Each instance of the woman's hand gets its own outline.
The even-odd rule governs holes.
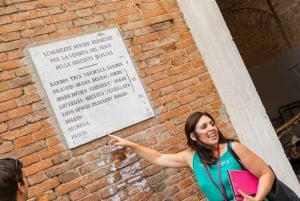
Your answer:
[[[255,197],[248,195],[242,191],[240,190],[237,191],[243,196],[243,199],[244,197],[243,201],[261,201],[256,199],[255,198]]]
[[[122,146],[126,147],[131,145],[129,144],[133,143],[129,141],[120,137],[113,135],[108,135],[113,139],[110,139],[107,143],[107,145],[118,146]]]

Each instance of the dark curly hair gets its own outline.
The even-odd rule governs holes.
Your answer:
[[[216,159],[213,155],[213,147],[208,145],[204,143],[199,139],[198,135],[195,135],[196,139],[196,141],[194,141],[191,137],[191,133],[195,133],[196,124],[197,124],[201,117],[206,116],[213,120],[214,123],[215,121],[214,119],[209,113],[205,112],[195,112],[188,117],[185,124],[185,132],[187,140],[187,145],[194,150],[195,150],[203,162],[204,163],[210,166],[214,164],[215,164]],[[231,141],[231,139],[226,138],[218,128],[219,138],[219,143],[225,143]]]
[[[25,183],[23,176],[22,168],[23,166],[22,162],[17,159],[13,158],[0,158],[0,201],[16,201],[16,197],[18,188],[18,183],[21,183],[23,186]]]

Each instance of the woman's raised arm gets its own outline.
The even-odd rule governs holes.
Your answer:
[[[129,147],[136,153],[143,158],[154,164],[161,166],[168,167],[191,167],[193,152],[192,150],[186,150],[173,154],[163,154],[156,150],[146,147],[142,145],[125,139],[114,135],[108,135],[112,138],[108,141],[107,145]]]

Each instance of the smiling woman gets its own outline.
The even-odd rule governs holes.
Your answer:
[[[185,133],[186,135],[188,148],[185,150],[177,153],[163,154],[155,150],[119,137],[114,135],[110,135],[111,139],[107,144],[113,146],[122,146],[129,147],[140,156],[152,163],[156,165],[168,167],[190,167],[194,172],[199,187],[209,200],[214,201],[224,200],[229,201],[234,200],[234,196],[231,190],[229,179],[227,173],[228,170],[239,170],[243,169],[235,157],[229,150],[229,148],[233,150],[240,159],[242,164],[259,179],[259,186],[256,195],[252,196],[240,192],[246,201],[261,201],[265,199],[272,186],[274,179],[274,174],[267,164],[253,152],[239,142],[225,137],[217,127],[216,122],[210,114],[205,112],[195,112],[188,117],[185,124]]]

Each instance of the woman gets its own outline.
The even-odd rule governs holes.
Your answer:
[[[244,201],[263,201],[271,188],[275,177],[272,171],[264,161],[246,147],[238,142],[225,138],[216,126],[213,118],[209,113],[203,112],[196,112],[189,116],[185,124],[185,132],[189,149],[173,154],[163,154],[155,150],[110,134],[112,139],[108,142],[109,145],[130,147],[136,153],[150,162],[159,166],[172,167],[189,167],[193,170],[197,180],[197,182],[201,190],[210,201],[233,200],[233,195],[230,186],[227,174],[227,170],[232,169],[242,169],[239,163],[228,149],[229,145],[239,158],[244,167],[254,174],[259,180],[258,190],[256,195],[254,197],[246,194],[240,191],[241,195],[244,197]]]
[[[27,183],[24,178],[22,169],[23,167],[23,163],[19,160],[15,158],[11,157],[6,157],[8,158],[0,158],[0,201],[23,201],[27,200],[28,192],[28,187]]]

